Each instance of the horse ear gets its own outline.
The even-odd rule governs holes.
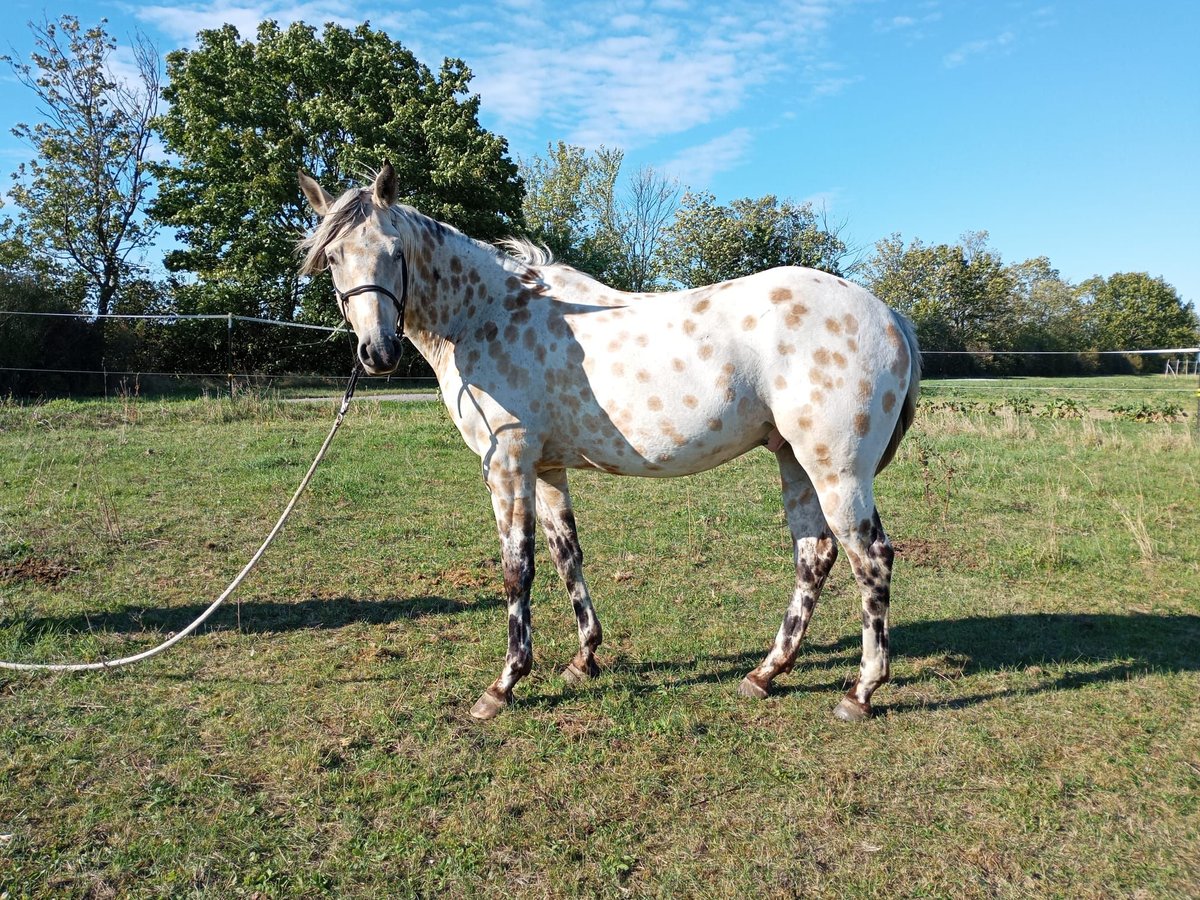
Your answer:
[[[397,185],[396,174],[390,162],[385,160],[382,168],[377,175],[373,187],[373,193],[376,204],[385,208],[391,207],[396,201],[397,195]]]
[[[335,201],[334,197],[327,191],[313,178],[301,169],[298,173],[300,186],[304,195],[318,215],[324,216]]]

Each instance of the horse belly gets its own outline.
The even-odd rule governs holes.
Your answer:
[[[675,390],[667,390],[665,384],[655,392],[638,392],[637,396],[621,401],[600,399],[603,413],[592,421],[573,422],[567,427],[571,438],[563,444],[569,447],[564,464],[574,467],[593,467],[616,474],[661,477],[685,475],[707,470],[728,461],[765,442],[771,426],[765,405],[751,394],[735,392],[701,399],[681,385]]]

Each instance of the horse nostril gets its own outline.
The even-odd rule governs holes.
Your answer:
[[[366,343],[360,343],[358,347],[358,355],[360,360],[365,364],[370,364],[370,359]]]

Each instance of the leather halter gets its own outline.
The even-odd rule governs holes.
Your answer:
[[[360,285],[343,292],[333,287],[344,319],[348,321],[347,310],[347,301],[351,297],[367,293],[375,293],[383,295],[392,301],[397,311],[397,336],[402,338],[404,331],[404,319],[408,296],[408,268],[405,256],[401,251],[399,256],[401,267],[401,295],[398,299],[394,293],[381,285],[371,284]]]

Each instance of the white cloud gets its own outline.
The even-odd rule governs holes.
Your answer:
[[[963,44],[943,58],[943,64],[948,68],[955,68],[964,64],[971,58],[1007,47],[1015,40],[1016,36],[1012,30],[1005,30],[996,36],[972,41]]]
[[[780,0],[770,6],[754,0],[729,0],[713,5],[674,0],[611,0],[603,5],[580,0],[470,0],[447,7],[410,0],[397,0],[383,7],[340,0],[189,0],[183,4],[163,0],[134,9],[136,16],[182,46],[194,45],[196,31],[232,23],[243,37],[252,39],[261,20],[274,19],[284,26],[299,19],[317,27],[329,21],[351,26],[366,19],[388,31],[434,68],[445,55],[467,59],[475,76],[472,87],[482,95],[485,111],[500,131],[519,139],[551,131],[572,142],[592,147],[601,143],[630,149],[712,123],[741,108],[766,84],[790,75],[797,83],[794,96],[824,96],[838,92],[852,81],[839,73],[811,73],[803,66],[820,57],[823,38],[838,11],[857,0]]]
[[[738,128],[702,144],[686,149],[662,166],[662,171],[684,183],[696,188],[703,188],[710,183],[716,174],[733,168],[742,161],[749,150],[753,140],[751,130],[744,128]]]
[[[156,28],[181,46],[193,46],[197,32],[221,27],[226,24],[234,25],[243,38],[253,39],[261,22],[272,18],[284,27],[298,20],[319,27],[327,22],[335,22],[349,27],[362,22],[363,12],[344,0],[317,0],[307,3],[239,3],[234,0],[216,0],[210,3],[167,4],[138,6],[133,11],[137,19]]]
[[[600,143],[631,148],[714,121],[744,105],[755,89],[788,70],[800,56],[811,53],[837,10],[836,0],[792,0],[769,7],[751,0],[734,0],[715,6],[681,8],[677,2],[662,0],[647,5],[636,0],[619,0],[606,6],[572,2],[545,9],[539,17],[521,20],[517,40],[499,30],[495,44],[482,43],[469,57],[486,108],[500,119],[500,130],[515,133],[540,129],[548,122],[570,141],[592,147]]]

